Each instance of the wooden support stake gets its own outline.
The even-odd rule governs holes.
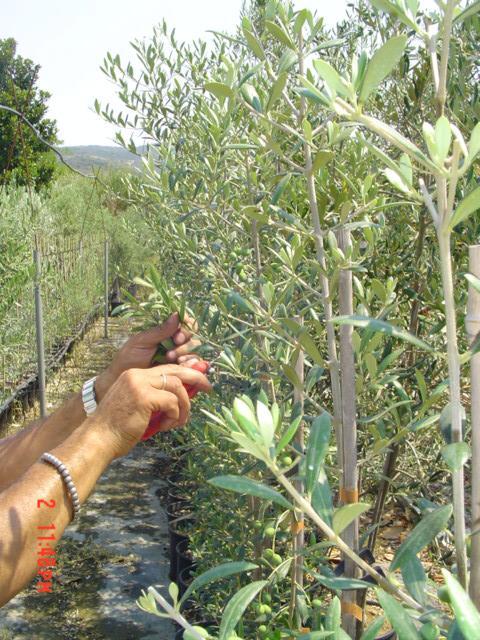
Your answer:
[[[480,354],[476,353],[471,360],[471,417],[472,439],[472,452],[471,511],[471,572],[469,592],[472,599],[476,606],[480,611]],[[480,293],[470,284],[468,294],[467,314],[465,324],[470,344],[474,341],[480,332]],[[471,273],[480,279],[480,245],[469,246],[469,268]]]
[[[344,324],[340,329],[340,355],[342,406],[342,437],[343,471],[341,489],[344,503],[351,503],[358,500],[357,434],[356,412],[355,371],[354,351],[352,342],[353,326]],[[357,630],[357,616],[352,613],[353,608],[357,605],[357,592],[353,590],[343,590],[342,595],[342,627],[351,638],[356,638]],[[348,269],[341,269],[339,276],[339,309],[340,315],[353,315],[353,293],[352,272]],[[355,520],[342,534],[343,539],[356,553],[358,550],[358,520]],[[351,240],[350,231],[346,229],[340,229],[337,233],[337,240],[340,248],[346,255],[351,246]],[[348,558],[344,556],[345,568],[344,576],[348,578],[357,578],[357,566]]]

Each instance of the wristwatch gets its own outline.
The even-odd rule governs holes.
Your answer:
[[[87,416],[93,414],[97,407],[95,392],[95,386],[96,376],[84,382],[82,389],[82,399],[85,411]]]

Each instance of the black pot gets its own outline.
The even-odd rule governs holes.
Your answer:
[[[190,497],[186,493],[182,493],[174,488],[169,488],[167,494],[167,503],[170,504],[176,502],[182,502],[186,504],[190,503]]]
[[[191,552],[189,552],[189,540],[184,540],[177,544],[176,548],[177,566],[177,576],[179,576],[183,570],[190,568],[196,563],[193,557]]]
[[[188,511],[188,503],[183,501],[176,501],[169,504],[166,509],[167,518],[169,523],[181,516],[187,515]]]
[[[171,521],[168,529],[170,538],[170,570],[169,577],[172,582],[176,582],[177,578],[177,555],[176,546],[183,540],[188,540],[188,535],[182,531],[178,529],[178,522],[187,522],[192,523],[194,519],[190,516],[179,519],[177,518]]]
[[[195,570],[197,566],[196,562],[192,563],[177,574],[177,579],[179,590],[180,596],[182,597],[188,588],[188,587],[192,581],[192,574]]]
[[[175,474],[174,476],[170,475],[167,478],[168,492],[173,491],[171,492],[175,493],[182,495],[187,495],[191,494],[195,487],[195,484]]]

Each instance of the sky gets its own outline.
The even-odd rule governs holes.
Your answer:
[[[59,127],[59,136],[65,145],[113,144],[114,128],[99,117],[92,109],[95,98],[105,102],[114,98],[114,86],[100,70],[100,66],[107,51],[119,55],[126,60],[130,57],[129,41],[150,35],[153,26],[165,18],[169,27],[175,26],[179,39],[192,39],[206,35],[207,30],[232,30],[237,23],[242,0],[96,0],[83,0],[77,3],[70,0],[18,0],[11,2],[0,0],[0,38],[13,37],[18,43],[18,53],[41,65],[39,86],[51,93],[49,116],[56,119]],[[300,0],[297,6],[320,10],[329,22],[333,22],[345,12],[346,0]]]
[[[242,0],[120,0],[84,0],[80,2],[69,0],[0,0],[0,38],[13,37],[18,43],[18,53],[41,65],[39,86],[51,93],[49,116],[57,120],[60,138],[65,145],[113,144],[114,128],[103,120],[92,110],[95,97],[104,103],[114,98],[114,86],[100,70],[100,66],[107,51],[119,54],[123,61],[132,58],[129,41],[151,35],[153,26],[165,18],[169,27],[176,27],[178,39],[188,40],[207,35],[206,30],[233,30],[237,24]],[[343,16],[348,0],[295,0],[296,7],[315,9],[331,24]]]

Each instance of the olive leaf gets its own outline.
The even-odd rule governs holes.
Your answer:
[[[328,450],[331,433],[331,416],[325,412],[316,418],[311,425],[306,455],[305,468],[306,466],[305,477],[305,489],[308,494],[311,494],[316,484]]]
[[[469,640],[480,640],[480,615],[472,601],[468,595],[456,579],[446,570],[442,568],[442,574],[444,578],[449,595],[452,607],[455,613],[456,622],[464,637]]]
[[[332,319],[333,322],[340,325],[350,325],[367,329],[374,332],[380,332],[394,337],[410,343],[426,351],[432,352],[433,348],[423,341],[407,331],[402,329],[387,322],[380,320],[363,316],[352,315],[350,316],[339,316]]]
[[[389,40],[381,47],[377,50],[368,63],[360,91],[359,100],[361,103],[365,103],[371,94],[390,73],[398,63],[402,55],[406,45],[407,37],[403,35],[394,37]]]
[[[230,600],[225,607],[220,625],[219,636],[219,640],[229,640],[234,630],[248,606],[257,595],[268,583],[267,580],[253,582],[240,589]]]
[[[219,82],[210,82],[205,85],[205,89],[220,99],[227,98],[233,98],[235,94],[233,90],[227,85]]]
[[[430,512],[425,515],[398,549],[390,566],[391,571],[401,567],[406,559],[412,554],[416,555],[434,539],[447,525],[451,517],[453,509],[451,505],[445,505]]]
[[[391,596],[381,589],[377,589],[378,600],[385,613],[388,620],[396,632],[399,640],[422,640],[408,612]]]
[[[477,187],[468,194],[457,206],[449,222],[449,229],[452,229],[465,220],[473,213],[480,209],[480,187]]]
[[[226,475],[216,477],[208,480],[209,484],[221,489],[224,489],[238,493],[250,495],[273,502],[286,509],[292,509],[293,507],[281,493],[257,481],[242,476]]]
[[[235,562],[227,562],[216,566],[206,571],[202,574],[196,577],[191,583],[180,600],[180,604],[186,602],[192,593],[213,582],[230,576],[251,571],[259,567],[251,562],[241,561]]]

